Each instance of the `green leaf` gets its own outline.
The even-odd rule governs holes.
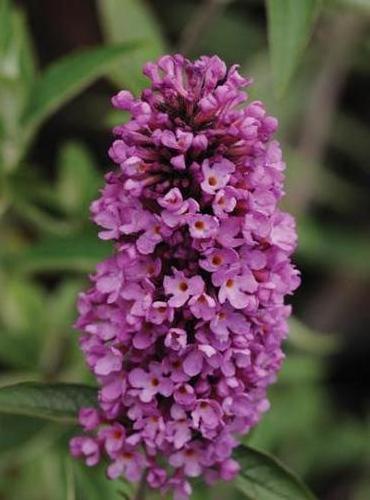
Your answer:
[[[344,8],[360,10],[364,11],[368,13],[370,12],[370,1],[368,0],[331,0],[331,2],[327,2],[327,7],[344,7]]]
[[[44,330],[40,350],[39,348],[40,367],[45,376],[54,376],[69,367],[72,363],[74,352],[76,347],[72,330],[72,325],[76,317],[76,302],[78,294],[86,285],[82,279],[78,280],[74,279],[65,278],[51,295],[46,304],[48,311],[47,326]],[[80,355],[78,360],[81,361]]]
[[[364,278],[369,276],[370,272],[370,238],[368,234],[362,234],[358,231],[321,224],[310,218],[306,218],[301,220],[298,226],[299,242],[297,253],[303,260],[314,264],[318,264],[327,269],[336,269],[340,268],[349,270],[348,272],[355,273],[358,278]]]
[[[45,427],[46,423],[40,420],[23,416],[7,415],[0,414],[0,453],[6,452],[12,449],[17,448],[31,439]]]
[[[103,467],[88,468],[84,464],[74,461],[73,464],[73,468],[75,472],[76,482],[76,497],[80,500],[100,500],[104,498],[108,500],[123,500],[126,498],[132,498],[133,490],[132,484],[130,484],[124,480],[112,481],[107,478]]]
[[[83,279],[71,279],[65,278],[60,284],[53,294],[49,297],[48,304],[49,313],[48,322],[52,329],[58,329],[65,332],[69,335],[68,327],[70,328],[76,314],[76,302],[78,293],[86,284]]]
[[[4,276],[0,290],[0,302],[3,304],[0,312],[0,322],[7,330],[25,330],[34,327],[38,329],[42,327],[44,322],[44,313],[45,315],[44,304],[45,298],[43,289],[37,284],[29,280],[23,278],[19,276],[9,277]]]
[[[39,351],[40,345],[38,337],[39,330],[29,330],[25,331],[7,330],[0,328],[0,360],[3,365],[17,368],[18,369],[33,369],[37,364],[40,352]]]
[[[67,213],[82,215],[87,219],[88,213],[88,207],[93,198],[97,196],[98,190],[101,180],[95,167],[93,159],[88,149],[78,143],[70,142],[63,147],[60,152],[58,164],[59,177],[57,187],[57,192],[61,205]]]
[[[33,382],[27,382],[0,388],[0,413],[19,415],[24,415],[68,423],[76,423],[78,412],[80,408],[94,406],[96,405],[96,396],[97,392],[95,388],[89,386],[74,384],[44,384]]]
[[[23,125],[27,127],[36,127],[39,123],[80,92],[95,80],[105,74],[113,64],[119,62],[124,55],[130,55],[139,45],[132,42],[113,46],[105,46],[91,49],[81,52],[71,54],[58,61],[53,64],[36,80],[25,108],[22,119]]]
[[[292,78],[296,69],[303,51],[309,40],[313,25],[319,10],[321,0],[267,0],[268,33],[269,41],[272,70],[275,84],[276,93],[281,96],[283,94]]]
[[[8,45],[11,38],[11,32],[12,14],[9,0],[0,0],[0,54],[3,58]],[[1,59],[1,65],[5,62]]]
[[[115,83],[119,86],[124,86],[130,88],[130,90],[137,91],[143,88],[148,81],[142,74],[142,67],[145,62],[156,59],[162,54],[166,52],[165,43],[160,32],[159,26],[149,8],[142,0],[99,0],[98,5],[100,13],[100,19],[104,36],[107,41],[115,43],[129,42],[138,38],[144,41],[145,45],[133,54],[130,59],[126,58],[120,67],[113,68],[110,73]]]
[[[241,465],[241,471],[237,480],[237,486],[249,500],[312,500],[315,498],[305,485],[290,471],[275,458],[265,453],[245,445],[241,445],[236,450],[235,457]]]
[[[111,245],[107,242],[101,241],[96,235],[89,233],[82,233],[77,236],[73,236],[60,238],[49,238],[42,241],[29,248],[16,257],[13,256],[11,264],[16,265],[17,269],[26,272],[41,272],[65,270],[84,272],[91,272],[96,264],[108,256],[111,251]]]
[[[300,320],[293,316],[289,321],[290,333],[287,341],[292,345],[302,350],[316,354],[327,355],[332,354],[338,351],[340,347],[339,339],[332,334],[323,333],[315,331],[310,328]]]
[[[29,93],[34,76],[35,66],[33,51],[27,24],[23,12],[10,6],[7,0],[0,1],[0,170],[8,173],[16,167],[24,150],[23,131],[19,125],[20,117]]]

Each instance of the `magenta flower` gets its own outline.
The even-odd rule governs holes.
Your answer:
[[[222,161],[214,163],[211,167],[209,163],[209,160],[205,160],[202,165],[202,171],[204,179],[201,183],[201,187],[204,192],[214,195],[220,189],[226,187],[230,178],[230,174],[235,171],[235,165],[230,161],[224,158]]]
[[[115,479],[123,475],[130,481],[135,482],[139,480],[147,464],[145,459],[142,454],[137,452],[130,449],[125,450],[127,451],[122,451],[114,460],[109,466],[107,470],[107,474],[110,479]]]
[[[112,100],[115,107],[129,112],[131,119],[114,130],[116,137],[108,153],[118,167],[107,175],[101,197],[91,206],[92,218],[101,227],[100,238],[114,241],[115,255],[98,265],[90,290],[78,297],[79,318],[75,326],[82,331],[80,343],[88,365],[100,384],[98,409],[82,409],[79,421],[88,435],[71,439],[71,453],[94,466],[103,456],[109,459],[108,476],[113,479],[122,476],[133,482],[145,477],[150,487],[165,493],[171,490],[177,500],[184,500],[192,494],[189,478],[201,476],[209,483],[222,479],[231,480],[239,471],[238,463],[230,457],[238,442],[237,435],[246,434],[268,408],[267,388],[275,379],[283,359],[281,346],[287,332],[286,320],[292,310],[283,301],[299,284],[299,274],[289,259],[296,246],[295,220],[276,206],[283,195],[284,166],[279,145],[272,137],[277,127],[277,120],[268,116],[261,102],[245,103],[247,96],[243,89],[252,83],[239,74],[235,65],[229,68],[217,57],[203,57],[194,62],[175,54],[146,65],[143,72],[152,82],[137,100],[127,91],[120,91]]]
[[[166,276],[165,275],[163,283],[164,291],[166,295],[172,295],[168,302],[169,306],[177,308],[183,306],[191,296],[198,295],[202,293],[204,289],[204,283],[202,278],[198,276],[194,276],[190,278],[186,278],[183,272],[173,269],[173,273],[174,277]]]
[[[171,395],[173,391],[173,382],[167,377],[163,376],[161,368],[159,364],[153,362],[149,367],[149,373],[141,368],[134,368],[129,374],[128,379],[132,387],[140,391],[131,390],[132,394],[138,395],[141,401],[146,403],[152,401],[155,395],[159,394],[167,397]]]

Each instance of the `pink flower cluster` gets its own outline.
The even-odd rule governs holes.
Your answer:
[[[269,407],[265,390],[275,379],[283,358],[281,344],[287,332],[286,320],[291,310],[283,298],[299,285],[299,277],[289,258],[296,245],[294,218],[276,208],[283,193],[284,167],[278,142],[270,139],[277,127],[277,119],[267,115],[260,101],[240,106],[248,98],[242,89],[251,82],[240,76],[235,65],[228,69],[218,57],[202,57],[192,63],[180,55],[162,57],[157,64],[148,63],[143,70],[153,83],[137,100],[128,91],[121,91],[113,99],[114,106],[131,114],[131,120],[115,129],[116,139],[108,152],[119,168],[107,174],[102,196],[92,204],[93,219],[101,227],[100,238],[115,241],[115,255],[97,266],[90,290],[80,295],[78,327],[82,332],[80,343],[88,364],[100,384],[98,410],[90,408],[81,411],[80,421],[88,434],[71,440],[73,456],[84,457],[88,465],[95,465],[103,455],[109,459],[108,476],[113,479],[122,475],[130,481],[138,481],[144,473],[150,487],[164,491],[173,490],[176,499],[187,499],[191,493],[190,478],[202,475],[209,484],[219,479],[228,480],[238,474],[238,464],[231,457],[238,435],[247,433]]]

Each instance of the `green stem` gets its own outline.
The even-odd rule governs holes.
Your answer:
[[[134,498],[134,500],[145,500],[146,486],[146,474],[143,474],[143,475],[138,486],[138,488]]]

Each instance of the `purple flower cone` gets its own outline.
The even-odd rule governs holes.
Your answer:
[[[230,480],[239,472],[238,463],[231,458],[238,436],[248,433],[268,408],[267,387],[274,381],[283,359],[281,344],[287,333],[287,319],[292,309],[283,301],[299,284],[299,275],[289,259],[296,245],[295,220],[276,206],[283,194],[284,166],[279,143],[271,138],[277,127],[277,119],[267,115],[262,103],[257,101],[241,106],[248,98],[243,90],[251,81],[240,76],[235,65],[228,69],[218,57],[201,57],[193,63],[180,55],[162,57],[157,64],[148,63],[143,70],[153,84],[136,100],[129,92],[121,91],[113,99],[114,106],[131,114],[131,120],[114,130],[116,137],[108,153],[119,168],[107,174],[101,197],[91,207],[93,219],[101,227],[100,238],[115,241],[115,254],[97,266],[90,289],[79,296],[77,328],[82,331],[80,343],[88,365],[100,384],[99,409],[82,409],[79,419],[87,434],[71,440],[72,455],[85,458],[87,465],[95,465],[103,457],[109,458],[108,475],[112,479],[122,476],[131,481],[138,481],[144,474],[150,487],[164,491],[172,490],[177,500],[188,498],[191,493],[190,478],[202,475],[209,484],[219,479]]]

